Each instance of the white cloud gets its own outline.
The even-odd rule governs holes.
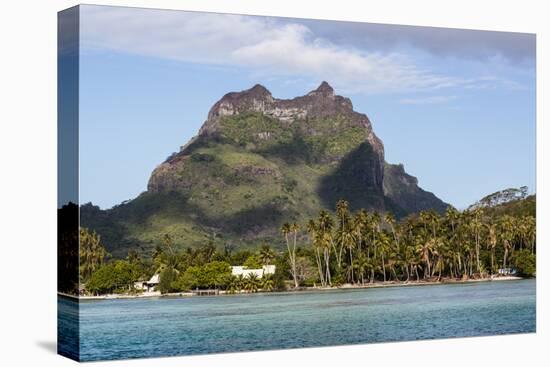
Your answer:
[[[386,53],[368,52],[349,46],[343,48],[317,36],[305,25],[271,18],[220,14],[112,7],[82,6],[81,27],[82,45],[84,50],[102,49],[204,64],[246,67],[252,72],[271,76],[308,77],[318,80],[327,80],[342,93],[372,93],[426,91],[458,86],[473,88],[479,84],[477,79],[466,80],[450,76],[440,75],[421,69],[412,60],[398,53]]]
[[[458,97],[454,96],[446,96],[440,95],[442,96],[433,96],[413,98],[406,98],[399,100],[399,103],[404,104],[416,105],[435,104],[446,103],[450,101],[454,100]]]

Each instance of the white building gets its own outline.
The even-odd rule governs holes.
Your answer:
[[[232,275],[237,276],[241,275],[244,277],[248,277],[252,274],[255,274],[258,278],[262,278],[265,275],[271,275],[275,273],[276,267],[275,265],[265,265],[260,269],[248,269],[247,267],[243,266],[232,266]]]
[[[147,281],[139,281],[134,283],[134,288],[143,290],[147,292],[149,292],[154,291],[156,286],[160,283],[160,278],[159,274],[155,274]]]
[[[512,268],[501,268],[499,269],[498,270],[498,274],[503,275],[516,275],[516,269]]]

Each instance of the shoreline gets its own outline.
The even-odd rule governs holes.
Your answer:
[[[362,284],[344,284],[340,286],[326,287],[304,287],[282,291],[262,292],[249,293],[244,291],[237,293],[230,294],[225,291],[220,290],[218,294],[206,295],[198,295],[193,292],[181,292],[161,294],[160,292],[150,292],[132,295],[133,294],[112,294],[96,296],[79,296],[58,292],[58,295],[78,301],[97,300],[133,299],[150,298],[173,298],[196,297],[225,296],[246,295],[262,293],[274,294],[279,293],[287,293],[325,291],[350,290],[360,289],[381,288],[423,286],[458,284],[498,281],[519,280],[528,279],[516,276],[502,276],[498,277],[493,277],[474,279],[452,279],[411,281],[407,282],[401,282],[391,281]]]

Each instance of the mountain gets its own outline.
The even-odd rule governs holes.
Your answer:
[[[348,200],[352,210],[363,208],[380,211],[392,211],[398,218],[427,208],[443,212],[448,205],[434,195],[421,189],[416,178],[406,173],[403,166],[385,163],[383,143],[375,134],[367,115],[354,111],[351,99],[336,95],[329,83],[323,82],[318,88],[305,95],[291,99],[277,99],[263,86],[257,85],[245,91],[228,93],[214,104],[197,136],[158,166],[151,174],[146,191],[136,198],[106,211],[89,204],[81,206],[81,224],[101,233],[109,250],[117,256],[125,256],[128,249],[137,247],[149,252],[165,233],[169,233],[180,247],[195,246],[207,241],[251,247],[267,242],[276,247],[282,244],[279,232],[280,225],[287,220],[303,223],[324,208],[332,210],[339,199]]]

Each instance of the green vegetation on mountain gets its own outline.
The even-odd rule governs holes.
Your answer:
[[[253,249],[267,243],[276,248],[285,246],[279,236],[279,229],[284,221],[303,223],[323,209],[333,209],[339,199],[347,200],[352,210],[362,208],[379,212],[391,212],[398,218],[424,210],[433,209],[441,213],[448,206],[434,195],[419,188],[416,178],[406,174],[402,167],[385,163],[383,143],[376,137],[367,116],[354,111],[349,99],[336,95],[326,82],[305,96],[287,100],[274,99],[266,89],[258,85],[247,91],[228,94],[214,105],[198,135],[179,152],[172,155],[155,169],[150,178],[147,191],[133,199],[107,210],[101,210],[89,203],[80,207],[81,225],[100,233],[109,252],[116,258],[123,258],[132,248],[151,258],[155,245],[168,233],[177,248],[198,247],[210,242],[219,248],[229,245]]]

